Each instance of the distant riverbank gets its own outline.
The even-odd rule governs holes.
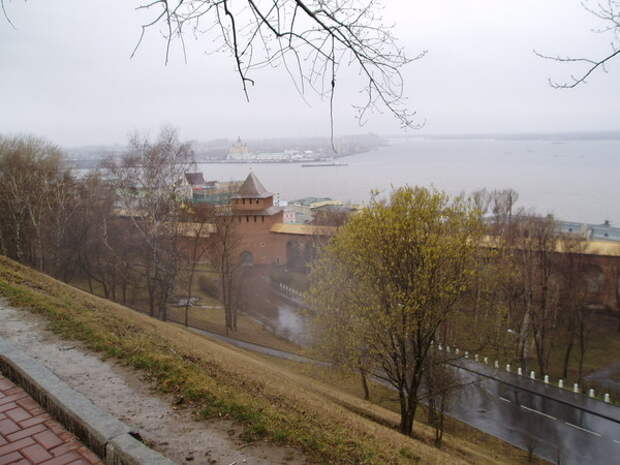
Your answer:
[[[373,188],[387,193],[392,187],[405,184],[434,186],[452,193],[469,192],[479,188],[514,188],[521,194],[517,206],[531,207],[542,213],[552,213],[560,218],[601,224],[606,218],[616,225],[620,224],[620,208],[617,200],[620,196],[620,183],[617,176],[620,171],[620,140],[553,140],[412,139],[408,140],[392,139],[391,144],[371,151],[346,158],[348,166],[334,166],[319,170],[308,170],[295,163],[251,164],[198,164],[207,179],[227,180],[244,178],[250,170],[254,171],[268,189],[279,193],[282,199],[291,200],[308,196],[325,196],[358,203],[367,201]]]

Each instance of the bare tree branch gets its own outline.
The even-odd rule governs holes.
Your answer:
[[[138,0],[140,10],[156,10],[155,18],[143,25],[133,56],[141,44],[147,29],[159,28],[166,41],[166,63],[174,41],[183,39],[185,25],[191,25],[195,37],[217,31],[221,49],[228,50],[234,60],[236,71],[241,79],[244,96],[249,99],[247,83],[254,85],[255,81],[251,74],[267,65],[276,68],[283,66],[291,78],[298,92],[303,96],[307,85],[320,96],[328,99],[330,104],[330,123],[333,133],[335,82],[341,64],[356,67],[363,82],[361,90],[362,102],[354,105],[360,124],[364,123],[369,112],[386,109],[405,127],[417,128],[422,125],[414,120],[415,112],[410,112],[405,104],[401,71],[404,66],[423,57],[426,52],[422,52],[412,58],[407,57],[380,15],[382,6],[378,0]],[[200,27],[205,21],[208,25],[205,31]]]
[[[0,6],[2,10],[3,16],[4,16],[6,20],[13,29],[17,29],[15,25],[10,18],[6,10],[5,0],[0,0]]]
[[[559,89],[570,89],[586,83],[588,78],[599,68],[607,73],[606,65],[620,54],[620,0],[608,0],[599,2],[594,6],[590,6],[588,1],[582,2],[583,8],[597,18],[605,22],[605,25],[601,28],[592,31],[596,33],[612,33],[611,52],[598,59],[555,56],[546,55],[534,50],[533,52],[541,58],[558,62],[578,64],[584,65],[583,70],[577,74],[571,74],[570,81],[560,82],[549,79],[549,85],[554,88]]]

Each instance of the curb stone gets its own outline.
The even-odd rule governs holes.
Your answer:
[[[146,446],[131,435],[131,429],[113,416],[97,407],[88,399],[74,390],[42,364],[25,355],[16,347],[0,338],[0,372],[20,386],[69,431],[73,433],[108,465],[176,465],[172,461]]]

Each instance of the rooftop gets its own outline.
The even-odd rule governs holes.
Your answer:
[[[268,192],[253,172],[250,172],[241,187],[235,195],[233,195],[233,198],[265,198],[270,197],[274,194]]]
[[[271,227],[270,232],[274,233],[311,236],[331,236],[335,234],[338,228],[331,226],[323,226],[303,224],[276,223]]]
[[[189,184],[193,186],[200,185],[205,185],[206,183],[202,172],[192,172],[190,173],[185,173],[185,178]]]

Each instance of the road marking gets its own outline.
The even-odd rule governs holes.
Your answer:
[[[500,396],[499,398],[503,401],[510,403],[512,402],[508,399]]]
[[[528,411],[541,415],[553,420],[557,420],[557,418],[550,415],[534,409],[530,408],[526,406],[521,405],[521,409],[522,408]]]
[[[587,429],[581,427],[568,422],[565,422],[567,425],[585,432],[601,437],[601,434],[596,432],[591,431]]]

